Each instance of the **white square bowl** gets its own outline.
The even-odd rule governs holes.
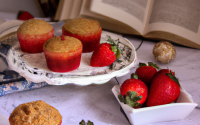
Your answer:
[[[126,104],[122,103],[118,98],[118,96],[120,93],[120,87],[119,85],[115,85],[112,89],[112,91],[122,108],[123,109],[131,124],[136,125],[143,125],[158,122],[170,121],[174,120],[178,120],[183,119],[189,115],[192,111],[198,104],[194,103],[192,100],[190,95],[183,89],[181,89],[181,92],[176,102],[174,103],[150,107],[145,107],[137,109],[132,108]]]

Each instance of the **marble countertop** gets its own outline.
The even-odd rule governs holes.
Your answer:
[[[3,123],[3,117],[7,117],[7,119],[14,108],[23,103],[38,100],[42,100],[51,105],[57,108],[60,112],[63,118],[63,125],[78,125],[83,118],[85,121],[90,120],[96,125],[129,125],[130,123],[126,120],[125,116],[121,113],[119,104],[111,91],[113,86],[126,80],[130,78],[130,74],[134,72],[139,62],[145,63],[150,62],[156,63],[162,68],[167,68],[171,69],[175,71],[176,75],[179,79],[181,86],[191,95],[194,102],[200,105],[200,94],[199,90],[200,86],[200,50],[194,49],[189,48],[175,45],[176,50],[177,54],[174,60],[168,64],[162,64],[157,62],[154,58],[152,51],[155,41],[145,40],[141,46],[137,51],[137,58],[138,56],[136,67],[132,68],[130,73],[124,76],[111,79],[111,80],[104,84],[100,85],[95,85],[81,86],[70,84],[58,86],[49,86],[38,89],[20,92],[10,94],[0,97],[0,115],[4,115],[0,119],[0,125],[9,125],[7,122]],[[200,120],[199,118],[200,114],[200,107],[197,106],[189,115],[189,116],[182,120],[156,123],[151,124],[153,125],[200,125]],[[130,36],[123,36],[131,41],[133,45],[137,48],[141,43],[141,39]],[[6,65],[0,64],[0,70],[4,69]],[[146,120],[144,118],[140,120]]]

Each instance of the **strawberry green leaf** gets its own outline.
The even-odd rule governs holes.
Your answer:
[[[120,95],[122,94],[118,95],[118,99],[119,99],[121,103],[122,101],[125,105],[126,103],[122,95]]]
[[[79,124],[80,125],[86,125],[86,123],[83,119]],[[92,122],[89,120],[88,119],[87,125],[94,125],[93,122]]]
[[[115,46],[111,46],[111,49],[116,55],[117,51],[117,47]]]
[[[161,69],[158,65],[151,62],[148,62],[148,66],[151,66],[159,70],[161,70]]]
[[[118,60],[121,54],[121,51],[119,47],[117,47],[116,59],[117,58]]]
[[[118,69],[121,69],[125,67],[125,65],[123,65]]]
[[[144,63],[139,63],[139,67],[146,66],[148,66]]]
[[[181,88],[178,78],[175,77],[172,73],[171,71],[170,73],[166,73],[166,75],[167,75],[174,81],[178,84],[180,88]]]
[[[115,45],[114,40],[109,36],[108,35],[108,40],[107,40],[111,45]]]
[[[131,108],[132,107],[134,106],[134,102],[132,101],[131,100],[129,96],[126,96],[125,99],[126,103],[124,104],[128,104]]]
[[[138,78],[137,74],[133,73],[131,75],[132,80],[133,79],[138,79]]]
[[[110,66],[111,71],[112,70],[116,67],[116,63],[112,63]]]
[[[122,94],[118,95],[118,100],[119,98],[120,102],[124,102],[122,103],[129,105],[131,107],[135,107],[140,106],[140,103],[136,102],[140,100],[141,100],[142,96],[137,96],[137,94],[134,90],[133,92],[129,91],[128,91],[125,97],[125,98],[121,95]]]
[[[78,124],[81,125],[85,125],[85,121],[83,120]]]
[[[87,125],[94,125],[93,122],[92,123],[89,119]]]
[[[125,98],[126,104],[127,104],[132,107],[136,107],[140,105],[141,104],[137,102],[137,101],[141,100],[142,97],[141,96],[137,96],[136,92],[134,90],[133,92],[129,91],[128,90],[127,95]]]
[[[137,96],[137,94],[134,90],[133,92],[129,91],[126,93],[129,93],[129,98],[130,96],[131,100],[136,101],[134,102],[141,100],[142,96]]]
[[[123,60],[117,59],[115,60],[119,63],[123,62]]]

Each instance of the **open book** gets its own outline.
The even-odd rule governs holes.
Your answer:
[[[194,48],[200,49],[200,1],[198,0],[136,0],[60,0],[60,2],[55,16],[55,20],[60,20],[65,21],[76,18],[81,17],[90,18],[95,19],[99,21],[103,29],[112,31],[124,34],[130,34],[143,36],[145,38],[155,39],[162,40],[167,40],[179,44]]]

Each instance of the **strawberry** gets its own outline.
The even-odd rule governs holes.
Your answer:
[[[138,79],[137,80],[137,75],[133,73],[132,75],[131,73],[131,79],[128,79],[123,82],[120,88],[120,93],[121,93],[118,97],[120,101],[134,108],[138,108],[142,107],[142,105],[146,102],[148,91],[148,89],[145,83]]]
[[[18,15],[19,15],[18,18],[20,20],[24,20],[25,21],[29,19],[33,19],[34,18],[29,12],[25,11],[20,11]]]
[[[91,59],[90,66],[97,67],[101,67],[110,65],[114,62],[116,58],[115,59],[115,54],[111,49],[111,44],[107,43],[104,43],[100,44],[98,48],[93,52]]]
[[[149,61],[147,66],[145,63],[139,63],[139,68],[137,68],[135,74],[139,75],[138,76],[138,80],[139,79],[145,83],[145,84],[149,85],[151,81],[151,80],[157,71],[157,69],[160,70],[160,69],[157,65],[150,62]]]
[[[173,72],[171,70],[167,69],[163,69],[159,71],[158,71],[154,76],[151,82],[150,87],[149,93],[147,101],[146,106],[151,107],[149,106],[154,106],[166,104],[170,103],[176,100],[178,97],[180,93],[180,85],[177,78],[175,77]]]
[[[116,61],[120,62],[121,60],[119,59],[121,54],[123,56],[122,52],[119,46],[119,43],[121,43],[118,38],[118,42],[116,44],[115,41],[109,36],[108,35],[108,39],[107,42],[109,43],[104,43],[100,44],[96,50],[94,50],[94,51],[91,58],[90,62],[90,66],[95,67],[101,67],[108,66],[111,65],[111,68],[115,67],[110,64],[114,64],[115,60]],[[123,65],[122,66],[123,68]]]

